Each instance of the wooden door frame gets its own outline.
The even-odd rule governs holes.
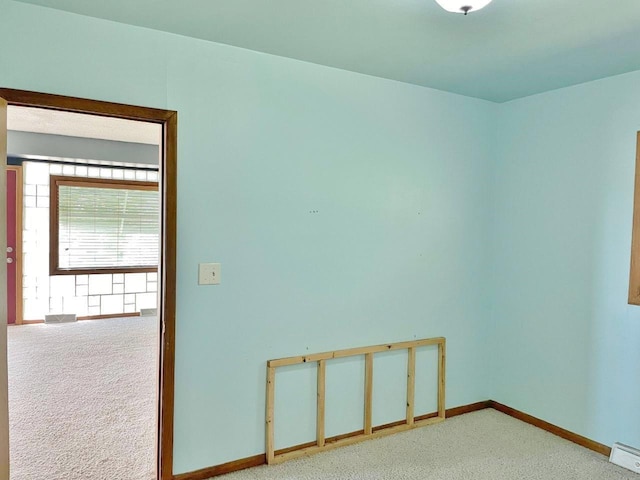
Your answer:
[[[23,322],[23,287],[22,270],[23,258],[22,254],[23,250],[22,241],[23,219],[23,170],[21,166],[13,165],[6,165],[5,170],[16,172],[16,244],[15,248],[16,264],[16,277],[15,281],[16,295],[16,314],[15,325],[21,325]]]
[[[57,95],[12,89],[0,88],[0,98],[4,98],[9,105],[40,108],[150,122],[160,124],[163,129],[163,160],[160,173],[162,189],[161,207],[162,213],[162,224],[160,262],[162,275],[162,291],[160,297],[159,322],[160,328],[160,345],[158,415],[158,431],[157,474],[159,480],[171,480],[173,476],[173,445],[175,345],[176,275],[177,183],[177,112],[172,111]]]

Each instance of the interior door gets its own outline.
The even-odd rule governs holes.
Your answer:
[[[7,358],[7,285],[6,262],[1,260],[0,281],[0,478],[9,479],[9,438],[8,405]],[[0,97],[0,159],[3,164],[0,170],[0,185],[4,186],[6,182],[6,172],[5,167],[7,155],[7,102]],[[6,200],[5,195],[0,195],[0,252],[6,252]]]
[[[9,325],[21,323],[21,309],[22,303],[17,294],[21,291],[21,277],[22,275],[20,262],[21,258],[21,191],[22,177],[21,166],[8,166],[6,173],[6,225],[7,230],[6,234],[7,240],[6,254],[7,270],[7,321]]]

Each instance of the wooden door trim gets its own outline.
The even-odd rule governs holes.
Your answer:
[[[15,324],[20,326],[23,322],[23,296],[23,249],[22,241],[23,233],[23,172],[21,166],[7,165],[6,170],[16,172],[16,244],[15,248],[16,264],[16,277],[15,281],[16,289],[16,315]]]
[[[636,138],[636,155],[635,170],[634,193],[633,215],[632,222],[632,234],[630,263],[629,287],[628,296],[628,304],[633,305],[640,305],[640,130]]]
[[[162,197],[162,246],[161,251],[162,291],[159,314],[160,330],[160,365],[159,372],[158,479],[163,480],[171,480],[173,476],[173,443],[175,348],[176,267],[177,189],[177,112],[173,111],[50,94],[4,88],[0,88],[0,97],[5,99],[9,105],[41,108],[159,123],[163,126],[163,146],[164,158],[161,167]]]
[[[0,97],[6,99],[9,105],[42,108],[94,115],[120,118],[158,123],[166,123],[178,113],[173,111],[95,100],[20,90],[4,88],[0,88]]]
[[[5,296],[6,292],[6,266],[0,274],[0,310],[0,478],[9,478],[9,430],[8,397],[7,344],[7,309]],[[6,157],[7,141],[6,129],[7,125],[7,102],[0,97],[0,158]],[[0,197],[0,252],[4,252],[6,245],[6,198]],[[6,180],[6,172],[5,168],[0,168],[0,185],[4,187]]]

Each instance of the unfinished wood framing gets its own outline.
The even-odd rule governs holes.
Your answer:
[[[369,439],[376,438],[443,421],[446,417],[445,404],[445,370],[446,340],[442,337],[356,348],[270,360],[267,363],[266,406],[266,459],[268,464],[276,464],[295,458],[360,442]],[[316,441],[314,445],[299,449],[278,454],[275,451],[275,427],[274,423],[275,399],[275,380],[276,368],[310,362],[317,362],[317,388]],[[332,441],[327,441],[325,437],[325,399],[326,365],[327,360],[361,355],[365,356],[365,376],[364,413],[363,430],[361,434],[350,436]],[[408,349],[407,376],[406,421],[402,424],[381,428],[372,426],[373,394],[373,376],[374,354],[385,351]],[[417,347],[438,345],[438,372],[437,393],[438,411],[437,416],[422,419],[415,416],[415,368]]]
[[[275,367],[267,366],[267,382],[266,413],[266,445],[271,445],[271,448],[268,448],[266,453],[267,461],[270,464],[274,462],[274,412],[275,390]]]
[[[372,424],[373,398],[373,353],[367,353],[365,356],[365,393],[364,416],[364,435],[371,435],[373,426]]]
[[[317,412],[316,431],[317,445],[321,447],[325,445],[325,387],[326,365],[325,359],[318,362],[317,383]]]
[[[415,390],[415,364],[416,356],[414,347],[410,347],[408,350],[407,381],[407,391],[406,414],[406,421],[408,425],[413,425],[414,421],[414,412]]]

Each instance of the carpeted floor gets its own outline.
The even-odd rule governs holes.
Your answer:
[[[279,465],[258,467],[216,478],[222,480],[638,480],[640,476],[609,463],[607,458],[491,409],[452,418],[442,423],[287,462]]]
[[[151,480],[155,477],[157,354],[157,319],[153,317],[134,317],[51,325],[31,325],[10,327],[8,331],[11,480]]]

